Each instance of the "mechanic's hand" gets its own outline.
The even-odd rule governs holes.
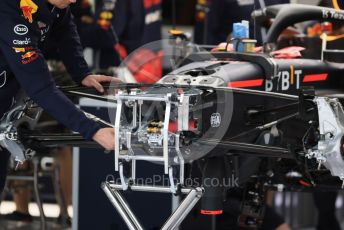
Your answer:
[[[219,44],[218,45],[215,49],[214,47],[211,51],[213,52],[216,51],[226,51],[230,52],[234,51],[234,49],[233,44],[229,43],[228,44],[225,42],[223,42]],[[227,49],[227,50],[224,49],[228,48]]]
[[[114,150],[115,145],[114,144],[114,129],[112,128],[101,128],[94,134],[93,139],[95,141],[107,150]]]
[[[101,93],[105,92],[103,86],[99,83],[106,82],[116,82],[120,83],[121,82],[118,78],[110,77],[112,76],[98,75],[92,75],[94,74],[86,76],[82,81],[81,84],[87,87],[93,87],[98,91]]]

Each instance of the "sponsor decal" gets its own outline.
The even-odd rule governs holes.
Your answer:
[[[254,4],[254,0],[237,0],[237,4],[240,6],[244,6],[253,5]]]
[[[198,0],[196,6],[196,13],[195,15],[196,21],[200,22],[204,22],[206,15],[209,10],[209,8],[206,0]]]
[[[214,127],[215,128],[220,126],[221,122],[221,117],[220,113],[213,113],[210,118],[211,127]]]
[[[38,21],[37,24],[39,29],[41,29],[47,27],[47,24],[43,23],[45,22]]]
[[[28,32],[29,31],[27,26],[22,24],[19,24],[15,26],[14,29],[14,33],[18,35],[26,35]]]
[[[206,14],[204,11],[201,11],[197,12],[196,16],[196,20],[199,21],[204,21]]]
[[[108,11],[105,11],[101,12],[99,16],[100,18],[101,19],[110,20],[114,17],[113,16],[112,12]]]
[[[33,50],[33,47],[12,47],[16,53],[22,53]]]
[[[109,11],[105,11],[101,12],[99,16],[98,23],[102,29],[107,30],[109,29],[111,22],[112,17],[113,19],[113,14]]]
[[[4,87],[6,83],[7,79],[7,77],[6,73],[7,75],[6,71],[4,71],[0,73],[0,88]]]
[[[161,20],[161,16],[162,14],[161,10],[157,10],[153,12],[147,14],[145,18],[145,24],[148,25],[152,23],[157,22]]]
[[[40,40],[42,42],[44,42],[46,38],[46,37],[47,36],[43,35]]]
[[[344,14],[335,10],[331,10],[323,9],[322,11],[322,15],[324,19],[328,19],[328,18],[340,20],[344,20]]]
[[[33,19],[32,15],[36,13],[38,9],[38,6],[31,0],[21,0],[20,3],[20,7],[22,11],[24,18],[30,23],[34,22],[33,21]]]
[[[46,38],[46,36],[50,29],[50,26],[44,23],[39,21],[38,24],[38,26],[40,30],[41,36],[40,41],[43,42],[44,42],[44,41]]]
[[[12,47],[15,51],[17,53],[25,52],[27,50],[25,48],[17,47]]]
[[[326,81],[329,77],[328,73],[323,73],[305,74],[300,70],[294,70],[293,66],[291,66],[290,71],[283,71],[279,72],[279,73],[276,80],[275,81],[267,80],[265,82],[265,90],[268,91],[286,91],[292,88],[297,90],[300,89],[301,83],[308,83]]]
[[[307,74],[303,73],[303,71],[299,69],[295,69],[293,65],[290,65],[290,70],[286,70],[278,72],[278,75],[272,80],[264,80],[261,76],[256,79],[243,80],[237,81],[233,81],[228,83],[228,87],[239,88],[248,88],[259,87],[263,86],[265,81],[265,91],[271,92],[272,91],[287,91],[291,89],[298,90],[303,83],[308,83],[326,81],[329,77],[328,73],[311,73]]]
[[[41,35],[42,39],[44,37],[45,39],[45,35],[49,32],[50,28],[49,26],[40,30]]]
[[[38,58],[40,55],[38,54],[34,51],[30,51],[26,52],[26,53],[22,55],[22,64],[26,64],[25,65],[30,63]]]
[[[302,80],[302,70],[297,70],[296,68],[295,70],[293,66],[290,66],[290,71],[286,70],[284,71],[280,71],[276,77],[275,81],[270,80],[266,80],[265,85],[265,90],[268,91],[287,91],[292,86],[296,89],[300,89],[300,83]]]
[[[25,38],[25,40],[13,40],[13,44],[16,45],[27,45],[31,44],[31,38]]]

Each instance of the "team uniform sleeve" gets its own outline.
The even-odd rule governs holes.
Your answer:
[[[221,42],[227,41],[226,40],[227,36],[231,30],[232,22],[226,20],[226,15],[230,13],[225,11],[231,9],[226,9],[225,1],[219,0],[212,0],[210,6],[210,10],[208,14],[207,15],[208,18],[206,22],[208,26],[207,38],[206,40],[207,44],[216,45],[217,45]],[[228,1],[232,4],[233,1]]]
[[[70,11],[70,8],[67,8],[63,15],[60,16],[60,20],[54,26],[50,37],[54,42],[59,51],[60,57],[65,65],[68,72],[70,74],[74,81],[80,84],[83,79],[91,73],[91,72],[84,58],[83,52],[83,48],[81,44],[79,34],[78,36],[77,28],[73,20],[73,17]]]
[[[22,17],[21,12],[16,9],[0,9],[0,26],[1,30],[0,37],[0,50],[1,51],[17,80],[28,96],[60,122],[72,130],[80,133],[87,139],[91,139],[100,126],[95,122],[86,118],[82,111],[76,108],[74,104],[60,91],[56,87],[50,74],[46,63],[41,52],[38,48],[37,44],[40,34],[35,28],[33,23],[30,23]]]

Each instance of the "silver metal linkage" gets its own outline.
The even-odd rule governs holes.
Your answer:
[[[169,172],[169,159],[168,155],[169,151],[168,144],[168,131],[170,118],[171,108],[171,102],[167,99],[170,98],[171,98],[171,94],[167,94],[166,98],[166,105],[164,121],[163,134],[163,150],[164,166],[164,170],[165,174],[168,174]]]
[[[139,125],[140,129],[142,125],[142,109],[143,101],[142,100],[138,100],[139,112]]]
[[[110,181],[102,183],[102,188],[113,205],[119,213],[127,225],[130,230],[143,230],[143,228],[138,221],[136,217],[132,212],[129,206],[125,200],[120,194],[119,190],[123,190],[122,185],[116,184]],[[182,202],[165,223],[161,230],[174,230],[178,228],[178,227],[202,196],[204,192],[204,189],[200,187],[194,188],[183,188],[179,191],[183,194],[187,194],[186,198]],[[169,187],[157,186],[153,186],[131,185],[131,191],[151,192],[166,193],[171,193],[171,189]]]
[[[169,177],[170,185],[170,189],[173,194],[175,194],[177,190],[176,187],[175,182],[174,184],[173,169],[172,167],[169,167]]]
[[[135,127],[137,126],[137,103],[135,100],[133,107],[133,111],[132,115],[133,113],[132,126]]]
[[[171,191],[169,187],[163,186],[156,186],[140,185],[136,185],[134,184],[130,186],[131,191],[145,192],[164,193],[171,193]],[[122,190],[122,185],[118,184],[116,184],[110,181],[108,184],[112,189],[121,190]],[[181,188],[180,191],[183,194],[188,194],[191,190],[191,188]]]
[[[177,228],[196,204],[202,196],[203,194],[203,189],[199,187],[192,189],[186,197],[172,215],[171,215],[167,221],[161,229],[162,230],[172,230]]]
[[[130,161],[128,160],[140,160],[154,162],[164,162],[164,158],[160,156],[153,156],[137,155],[133,156],[127,155],[121,155],[120,154],[119,159]]]
[[[180,96],[180,104],[178,107],[178,131],[190,130],[189,129],[189,96],[184,96],[186,95],[182,94]]]
[[[129,185],[128,180],[129,179],[125,178],[123,170],[123,163],[120,163],[119,166],[119,173],[121,182],[122,188],[124,191],[128,189]]]
[[[121,101],[118,97],[117,104],[116,114],[115,123],[115,143],[115,171],[118,171],[119,169],[119,163],[120,145],[120,126],[121,114],[123,105],[122,99]]]
[[[180,142],[179,138],[180,138],[179,134],[176,134],[175,137],[175,148],[179,161],[180,170],[180,174],[179,176],[180,180],[179,183],[183,185],[184,185],[184,168],[185,162],[180,150]]]
[[[132,212],[130,208],[124,199],[119,192],[111,188],[108,182],[104,182],[103,184],[102,182],[102,188],[105,193],[110,201],[119,213],[127,225],[130,230],[143,230],[143,228]]]
[[[116,96],[117,102],[117,107],[115,123],[115,170],[119,172],[121,184],[116,184],[112,181],[107,181],[102,184],[102,188],[127,225],[129,229],[142,230],[142,227],[119,192],[119,190],[126,191],[129,187],[133,191],[155,192],[168,193],[177,193],[177,187],[174,180],[173,168],[170,162],[169,155],[173,148],[169,149],[169,128],[172,110],[172,104],[178,106],[178,132],[174,136],[174,146],[177,156],[179,167],[180,167],[179,182],[182,186],[184,183],[184,172],[185,162],[180,149],[179,131],[189,130],[189,97],[184,95],[180,95],[179,102],[171,100],[172,94],[160,95],[131,95],[121,93]],[[156,142],[152,136],[152,143],[162,150],[162,155],[157,156],[149,155],[136,155],[132,145],[136,146],[134,140],[137,134],[130,132],[138,126],[143,128],[142,119],[142,106],[144,101],[157,101],[165,103],[164,119],[162,124],[159,127],[159,135]],[[164,173],[169,175],[170,186],[144,186],[135,184],[136,172],[136,163],[141,160],[152,162],[162,162],[164,166]],[[166,222],[162,229],[176,229],[194,206],[203,195],[203,188],[182,188],[178,190],[180,192],[187,195],[180,205]],[[127,101],[132,110],[133,119],[131,127],[121,126],[121,119],[123,107]],[[131,175],[127,179],[124,174],[124,161],[131,163]],[[126,150],[121,150],[121,144],[126,145]]]

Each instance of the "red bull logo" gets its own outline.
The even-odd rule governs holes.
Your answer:
[[[28,52],[23,55],[22,54],[22,59],[25,59],[30,58],[36,54],[38,54],[34,51],[29,51],[31,52]]]
[[[113,14],[111,12],[107,11],[104,11],[100,13],[98,23],[102,29],[107,30],[109,29],[111,22],[112,17],[113,19]]]
[[[24,18],[30,23],[34,22],[33,21],[33,19],[32,15],[36,13],[38,9],[38,6],[31,0],[21,0],[20,3],[20,7],[23,13]]]
[[[25,65],[30,63],[37,59],[40,55],[38,54],[34,51],[30,51],[28,52],[24,53],[26,54],[21,55],[22,57],[22,64],[26,64]]]

